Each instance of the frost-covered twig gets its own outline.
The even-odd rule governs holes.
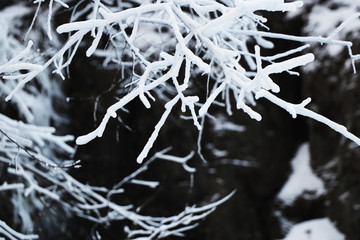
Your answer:
[[[335,34],[339,31],[349,22],[357,19],[358,15],[352,17],[341,25],[328,37],[302,37],[270,32],[260,31],[257,26],[264,26],[266,19],[254,12],[259,10],[274,11],[294,11],[302,5],[299,1],[288,3],[275,0],[238,1],[228,5],[219,3],[198,1],[193,0],[188,3],[180,1],[159,1],[155,3],[144,3],[136,7],[124,9],[118,12],[113,12],[104,5],[95,0],[94,11],[91,18],[87,20],[68,23],[62,25],[57,28],[58,33],[73,33],[65,44],[52,58],[42,65],[35,65],[21,62],[22,52],[2,68],[11,74],[5,78],[18,78],[19,82],[16,88],[11,91],[5,100],[10,100],[18,90],[34,77],[52,64],[56,66],[55,72],[62,76],[62,70],[69,65],[82,40],[86,34],[91,33],[93,40],[86,53],[88,57],[92,56],[96,51],[103,34],[110,35],[112,45],[116,48],[118,45],[129,46],[127,55],[135,57],[133,62],[140,64],[142,73],[130,84],[136,86],[132,91],[125,95],[116,103],[109,107],[102,121],[97,129],[92,132],[77,139],[77,144],[85,144],[95,138],[102,136],[109,119],[117,117],[116,111],[123,108],[138,96],[146,108],[151,108],[149,98],[154,99],[150,92],[157,92],[161,86],[166,85],[169,89],[173,88],[176,93],[172,101],[167,104],[166,110],[137,160],[141,163],[152,147],[163,124],[177,101],[181,102],[183,112],[188,108],[197,129],[201,128],[197,119],[205,114],[218,96],[222,93],[226,96],[227,112],[231,112],[229,97],[231,91],[237,100],[237,108],[246,112],[252,119],[261,120],[261,116],[252,109],[249,103],[255,104],[254,96],[268,98],[273,93],[279,92],[280,88],[272,80],[270,75],[285,72],[293,73],[291,69],[313,62],[314,56],[310,54],[294,57],[290,55],[300,50],[291,50],[281,54],[281,58],[288,57],[289,59],[282,62],[274,62],[279,56],[261,56],[260,47],[269,48],[273,47],[273,43],[263,37],[308,43],[334,44],[347,47],[353,65],[358,56],[351,53],[352,42],[334,39]],[[154,48],[144,49],[137,45],[136,39],[141,37],[142,31],[141,24],[151,24],[155,26],[166,26],[170,28],[173,40],[166,43],[164,51],[156,53]],[[209,75],[214,87],[207,99],[196,113],[195,104],[199,101],[200,96],[186,96],[192,80],[190,69],[194,69],[198,72]],[[255,53],[251,53],[246,44],[250,39],[254,39],[259,46],[255,46]],[[350,136],[344,128],[335,128],[344,135],[359,143],[358,137]],[[306,114],[310,117],[329,125],[334,126],[330,121],[317,117],[313,114]],[[13,76],[12,73],[21,69],[29,71],[25,75]],[[67,61],[63,63],[65,52],[71,49],[72,54]],[[239,61],[243,57],[252,71],[248,71]],[[217,18],[212,18],[210,12],[220,11],[222,15]],[[198,15],[190,15],[181,8],[189,8]],[[185,63],[185,78],[181,79],[181,66]],[[127,27],[131,27],[132,31],[128,34],[123,30]],[[207,63],[210,58],[216,65],[212,67]],[[160,60],[152,59],[153,54],[158,54]],[[269,62],[268,66],[262,68],[262,62]],[[115,26],[119,28],[119,32],[114,31]],[[271,101],[277,105],[280,101]]]
[[[177,215],[168,217],[155,217],[142,215],[136,212],[135,206],[120,205],[114,202],[109,199],[112,194],[124,192],[119,189],[110,191],[105,189],[94,188],[81,183],[73,178],[60,168],[50,174],[48,173],[49,169],[45,168],[40,169],[35,167],[29,162],[25,162],[21,161],[16,169],[9,168],[9,173],[24,177],[25,183],[24,195],[28,196],[34,191],[38,194],[59,202],[73,211],[78,215],[82,217],[98,223],[101,223],[127,219],[139,228],[131,230],[127,227],[127,231],[131,239],[141,235],[149,239],[158,238],[162,238],[173,235],[177,236],[183,232],[190,229],[197,224],[197,222],[212,212],[217,207],[232,196],[234,192],[223,198],[215,202],[199,207],[195,206],[189,207]],[[158,157],[181,163],[187,160],[191,155],[182,160],[164,154],[170,149],[167,149],[154,156],[154,161]],[[57,190],[53,191],[41,186],[41,182],[45,180],[53,184]],[[123,180],[122,183],[131,183],[137,179],[133,179],[142,171],[138,171]],[[102,216],[98,210],[103,208],[108,209],[107,215]],[[72,200],[65,201],[61,199],[68,194]],[[11,163],[11,161],[0,157],[0,161],[7,163]],[[35,180],[39,178],[44,180]]]
[[[20,148],[32,158],[34,159],[36,157],[26,148],[31,148],[35,146],[42,147],[49,143],[55,144],[58,148],[57,147],[58,151],[62,151],[68,154],[72,154],[74,151],[74,149],[66,143],[74,139],[72,135],[62,136],[58,136],[54,135],[56,129],[52,127],[43,127],[31,124],[27,124],[21,121],[17,121],[9,118],[4,115],[0,114],[0,131],[3,136],[0,136],[5,147],[2,151],[6,151],[6,147],[10,145],[11,142],[15,148]]]
[[[246,46],[246,42],[254,38],[258,45],[266,48],[273,47],[273,43],[263,38],[277,39],[277,38],[305,43],[334,44],[347,47],[353,64],[356,59],[351,50],[352,42],[333,39],[334,34],[342,29],[343,24],[328,37],[302,37],[262,31],[258,31],[258,24],[264,25],[266,19],[254,12],[258,10],[275,11],[292,11],[301,6],[300,2],[285,3],[281,1],[266,1],[258,0],[253,2],[239,1],[233,6],[219,3],[192,1],[188,4],[178,1],[161,1],[151,4],[143,4],[137,7],[114,13],[108,9],[100,8],[99,11],[103,18],[65,24],[57,28],[58,33],[75,31],[75,34],[84,34],[97,28],[98,33],[88,51],[94,52],[99,40],[99,31],[105,31],[107,26],[116,22],[120,27],[127,26],[132,26],[133,30],[129,35],[125,34],[124,39],[142,64],[143,72],[133,84],[138,85],[135,89],[123,97],[116,103],[110,106],[99,127],[92,132],[77,139],[77,144],[84,144],[97,137],[101,137],[110,117],[117,117],[116,112],[138,96],[147,108],[152,107],[146,95],[151,96],[150,91],[156,92],[164,84],[170,88],[171,80],[177,94],[174,99],[180,98],[183,112],[188,107],[197,128],[201,128],[197,118],[205,114],[218,96],[222,93],[226,95],[227,109],[231,113],[228,98],[231,90],[236,97],[237,108],[244,110],[249,116],[257,120],[261,120],[261,116],[252,109],[249,103],[254,104],[254,96],[272,98],[271,92],[276,93],[280,91],[280,87],[273,82],[270,75],[285,72],[293,73],[291,69],[311,63],[315,57],[311,54],[307,54],[297,57],[290,56],[309,45],[304,46],[299,49],[287,51],[279,56],[261,56],[259,47],[255,45],[255,54],[251,53]],[[147,59],[147,50],[138,48],[135,43],[136,35],[141,39],[139,24],[143,21],[149,22],[155,25],[165,25],[170,27],[175,40],[174,45],[169,45],[169,51],[158,53],[162,60]],[[196,114],[194,103],[200,100],[199,96],[185,96],[184,93],[188,90],[191,79],[191,67],[204,74],[209,74],[214,83],[214,89]],[[165,120],[170,113],[167,109],[156,127],[154,132],[138,158],[138,162],[142,162],[151,148]],[[336,128],[338,132],[359,143],[359,138],[350,135],[344,128]],[[313,114],[306,115],[330,126],[335,126],[333,122],[318,117]],[[240,65],[239,60],[243,56],[248,65],[254,72],[247,71],[245,67]],[[185,60],[185,79],[179,79],[180,67]],[[213,11],[220,11],[223,15],[213,19],[209,13]],[[196,12],[197,16],[187,14],[181,7],[190,9]],[[210,68],[207,62],[209,58],[216,63],[216,67]],[[288,57],[289,59],[282,62],[275,62],[278,57]],[[161,15],[168,20],[166,24],[157,19]],[[267,67],[262,67],[262,61],[270,63]],[[296,116],[297,107],[291,115]],[[173,100],[167,104],[174,105]],[[357,16],[353,16],[350,20],[354,20]],[[201,57],[195,53],[202,53]],[[276,104],[280,101],[271,101]]]
[[[6,191],[18,189],[22,189],[24,188],[24,184],[21,183],[7,184],[7,182],[3,183],[5,184],[0,185],[0,191]]]
[[[123,184],[130,183],[156,187],[159,182],[142,180],[137,178],[156,158],[179,163],[189,173],[196,171],[187,162],[194,156],[193,152],[184,157],[173,156],[167,153],[168,149],[162,151],[145,161],[169,116],[180,106],[182,112],[189,115],[197,129],[201,131],[210,108],[221,98],[228,114],[232,113],[232,102],[236,102],[236,108],[241,109],[252,118],[261,121],[261,115],[253,109],[257,99],[264,98],[286,110],[294,117],[301,115],[314,119],[329,126],[360,145],[360,139],[338,124],[306,108],[309,99],[295,105],[275,96],[282,89],[272,79],[272,75],[284,72],[297,75],[294,69],[311,63],[315,57],[310,53],[294,57],[311,44],[333,44],[347,48],[353,67],[360,56],[352,53],[352,42],[335,39],[335,35],[350,22],[358,20],[359,14],[352,16],[327,37],[304,37],[270,32],[266,26],[266,20],[260,12],[294,11],[303,5],[301,1],[287,2],[280,0],[227,1],[179,0],[139,1],[120,3],[118,7],[109,6],[103,1],[95,0],[82,10],[77,11],[75,6],[71,21],[55,28],[58,34],[68,34],[68,40],[62,45],[57,45],[56,51],[38,61],[40,55],[35,51],[31,40],[21,50],[16,40],[14,51],[7,40],[4,45],[6,60],[0,59],[0,90],[8,96],[4,100],[15,102],[27,121],[32,122],[34,118],[33,110],[28,106],[23,89],[33,79],[52,72],[65,79],[64,71],[69,67],[77,53],[85,47],[86,56],[104,58],[103,66],[115,65],[121,69],[124,89],[120,91],[118,101],[108,108],[99,126],[93,131],[76,139],[76,144],[83,144],[102,136],[110,119],[118,117],[117,113],[138,97],[146,108],[152,108],[152,101],[163,99],[165,109],[143,149],[136,160],[144,165],[122,180],[112,189],[90,186],[77,181],[62,168],[58,159],[44,155],[41,149],[48,143],[54,146],[53,151],[63,151],[68,154],[73,152],[73,148],[66,143],[73,138],[69,136],[54,136],[54,128],[37,126],[15,121],[0,115],[0,127],[3,147],[0,162],[10,165],[8,174],[19,176],[22,182],[1,185],[0,189],[18,191],[26,197],[41,195],[60,203],[82,217],[98,223],[126,220],[134,225],[135,229],[125,228],[130,239],[151,239],[172,236],[183,236],[183,232],[196,226],[198,221],[208,215],[220,204],[227,200],[233,193],[221,200],[201,207],[189,207],[175,216],[165,217],[146,216],[137,211],[136,206],[122,205],[112,201],[113,194],[124,194]],[[261,48],[274,48],[273,38],[299,42],[305,45],[271,56],[262,56]],[[56,43],[56,34],[51,31],[54,1],[49,0],[44,33]],[[193,91],[195,79],[201,75],[208,75],[206,85],[209,90],[205,97]],[[60,5],[67,7],[66,1],[54,0]],[[107,41],[106,47],[100,48],[105,37]],[[36,16],[43,0],[39,0]]]
[[[166,149],[155,155],[153,159],[132,174],[127,177],[118,185],[116,189],[110,190],[99,188],[89,186],[81,183],[69,175],[59,163],[54,162],[39,152],[35,153],[25,148],[43,147],[45,142],[56,144],[66,151],[71,153],[72,148],[64,143],[72,138],[69,137],[56,137],[52,135],[53,128],[35,126],[12,120],[4,116],[0,116],[0,128],[3,127],[8,133],[2,137],[2,147],[1,151],[8,157],[0,157],[0,162],[14,167],[8,167],[8,173],[19,177],[24,182],[18,183],[5,183],[0,186],[0,191],[20,191],[25,199],[32,195],[40,195],[58,202],[70,209],[76,214],[82,217],[98,223],[108,222],[127,219],[140,228],[129,231],[129,237],[141,235],[150,237],[155,236],[162,237],[182,234],[182,232],[190,229],[197,224],[196,222],[210,213],[220,204],[231,196],[230,195],[219,201],[202,207],[195,207],[188,208],[178,215],[171,217],[160,217],[144,216],[137,213],[135,206],[120,205],[110,200],[111,195],[116,194],[123,193],[123,189],[120,189],[121,185],[125,183],[140,184],[152,187],[157,187],[158,183],[135,179],[139,174],[147,169],[148,165],[157,158],[181,163],[188,172],[194,170],[185,164],[194,154],[181,158],[175,157],[165,153],[171,149]],[[106,215],[100,214],[99,209],[109,209]],[[35,157],[42,163],[41,167],[36,166],[37,161],[32,161]],[[62,200],[69,195],[71,200]],[[55,186],[50,188],[48,186]]]
[[[38,239],[39,237],[39,236],[34,234],[28,235],[23,234],[18,232],[14,230],[10,227],[4,222],[0,220],[0,235],[4,235],[5,236],[11,240],[25,240]]]

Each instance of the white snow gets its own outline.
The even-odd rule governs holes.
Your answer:
[[[360,18],[359,13],[360,5],[360,1],[352,0],[336,0],[328,1],[320,4],[314,4],[314,1],[310,0],[303,0],[305,7],[295,12],[288,12],[287,16],[290,18],[294,18],[304,13],[305,9],[311,9],[311,13],[307,14],[307,22],[304,30],[306,35],[311,36],[322,36],[334,40],[350,40],[357,36],[356,34],[360,29]],[[332,58],[337,58],[343,51],[347,51],[345,45],[331,43],[327,43],[320,47],[321,51],[315,50],[316,55],[325,55]],[[318,60],[311,64],[304,66],[303,70],[307,72],[311,72],[320,67],[322,63]]]
[[[320,5],[315,5],[312,9],[311,15],[309,14],[307,26],[305,28],[306,33],[309,35],[318,36],[322,36],[326,37],[331,35],[338,26],[345,21],[350,20],[341,31],[338,32],[331,38],[336,39],[347,40],[348,34],[353,33],[360,29],[360,20],[357,16],[356,18],[357,10],[360,6],[360,1],[348,0],[336,0],[332,1],[329,1],[329,3]],[[325,46],[326,50],[329,55],[333,57],[337,57],[344,49],[344,47],[337,45],[330,45]],[[338,8],[332,10],[330,7],[331,4],[338,5]],[[355,16],[353,19],[351,16]]]
[[[288,234],[283,240],[345,240],[345,236],[340,232],[337,229],[331,221],[327,218],[323,218],[319,219],[315,219],[307,221],[294,225],[291,229]]]
[[[158,47],[165,46],[164,44],[164,40],[171,41],[171,34],[169,33],[163,33],[157,32],[157,26],[152,23],[150,23],[142,22],[140,26],[139,27],[138,31],[134,40],[134,46],[143,51],[153,46]]]
[[[360,2],[351,0],[336,0],[327,4],[314,6],[308,20],[308,24],[306,28],[306,31],[313,34],[318,34],[323,36],[327,36],[331,34],[339,24],[343,22],[347,19],[358,12],[356,9],[360,6]],[[360,25],[359,19],[354,19],[352,24],[347,26],[346,27],[340,35],[343,36],[347,33],[355,29],[359,29]],[[329,7],[329,4],[339,4],[339,7],[333,10]],[[326,21],[323,20],[326,19]]]
[[[300,147],[291,162],[292,172],[290,176],[279,193],[277,197],[279,199],[286,205],[291,205],[297,198],[301,196],[307,199],[313,199],[325,193],[324,183],[320,178],[316,176],[311,168],[310,163],[310,159],[309,144],[304,142]]]
[[[224,150],[221,150],[219,149],[214,148],[211,150],[214,156],[219,157],[224,157],[228,155],[228,151]]]
[[[217,133],[219,133],[219,131],[226,131],[239,132],[243,132],[247,129],[246,128],[245,126],[236,124],[228,120],[227,119],[225,116],[221,115],[217,115],[216,118],[216,120],[212,121],[213,125],[213,130]]]

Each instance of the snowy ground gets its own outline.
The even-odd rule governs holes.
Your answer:
[[[284,240],[345,240],[344,235],[338,231],[332,222],[327,218],[323,218],[317,219],[307,221],[294,225]]]
[[[311,167],[311,160],[309,148],[309,143],[304,143],[299,148],[291,162],[292,172],[287,181],[277,196],[285,205],[292,205],[296,199],[301,197],[307,199],[312,199],[326,193],[323,181],[314,173]],[[315,219],[303,222],[293,225],[284,240],[344,240],[345,238],[343,234],[338,231],[333,223],[327,218],[322,218],[320,219]]]
[[[279,193],[277,197],[286,205],[291,205],[298,197],[302,197],[306,199],[313,199],[325,193],[324,183],[320,178],[316,176],[311,167],[310,160],[309,143],[305,143],[301,145],[291,163],[292,168],[292,172],[287,181]]]

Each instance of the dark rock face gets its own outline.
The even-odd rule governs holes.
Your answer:
[[[300,200],[289,209],[285,209],[284,213],[289,219],[299,222],[310,219],[324,217],[328,217],[334,222],[341,232],[345,234],[347,239],[357,239],[360,235],[359,228],[360,210],[359,212],[360,188],[359,147],[326,126],[308,119],[308,139],[310,146],[312,166],[318,176],[325,182],[327,193],[322,197],[313,201]],[[313,68],[302,73],[303,79],[303,98],[312,97],[312,102],[309,108],[347,127],[349,131],[358,136],[360,135],[359,120],[359,73],[354,74],[346,47],[336,55],[332,54],[328,47],[319,45],[311,46],[311,52],[315,53],[316,59]],[[332,11],[341,11],[340,7],[346,7],[346,4],[339,6],[330,1],[323,1],[306,6],[305,11],[301,17],[306,25],[311,14],[315,14],[315,7],[328,8],[330,19]],[[341,34],[339,39],[353,42],[352,52],[358,54],[360,45],[356,39],[359,29],[355,29],[345,34]],[[311,34],[311,29],[305,28],[304,32]],[[356,63],[357,71],[360,65]],[[332,27],[337,28],[338,23]]]
[[[346,235],[347,239],[357,239],[360,235],[360,231],[358,227],[360,223],[360,210],[359,212],[360,192],[360,151],[359,147],[355,144],[329,129],[321,124],[309,121],[309,139],[311,146],[312,163],[318,174],[325,181],[328,192],[324,198],[325,210],[324,215],[330,217],[337,225],[342,232]],[[304,74],[304,92],[313,99],[311,108],[337,122],[347,127],[349,131],[358,136],[360,135],[359,116],[360,91],[359,84],[359,74],[354,74],[353,70],[349,64],[349,56],[345,49],[335,58],[326,54],[318,59],[324,67],[315,70]],[[359,52],[359,46],[354,45],[353,52]],[[348,39],[356,43],[353,37]],[[359,63],[356,68],[359,69]]]

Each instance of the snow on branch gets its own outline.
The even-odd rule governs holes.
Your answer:
[[[358,15],[352,16],[335,30],[329,37],[301,37],[258,30],[266,23],[267,19],[258,14],[257,10],[276,11],[294,11],[303,5],[298,1],[287,3],[279,0],[265,1],[260,0],[252,1],[235,1],[235,5],[227,5],[210,1],[206,2],[193,0],[188,2],[178,1],[159,1],[155,3],[144,3],[136,7],[130,8],[117,12],[113,12],[108,8],[100,7],[99,12],[103,18],[92,18],[87,20],[63,24],[57,28],[58,33],[65,33],[74,32],[67,44],[75,43],[74,36],[77,35],[76,39],[80,39],[87,33],[97,31],[93,35],[94,39],[87,52],[87,57],[95,52],[102,34],[115,35],[110,29],[115,25],[122,29],[131,27],[132,31],[128,34],[121,30],[122,39],[120,43],[128,45],[142,68],[142,73],[130,84],[136,87],[109,108],[98,128],[89,134],[77,138],[77,144],[85,144],[97,137],[101,137],[110,118],[115,118],[118,110],[124,107],[138,96],[146,108],[150,108],[151,104],[147,96],[153,99],[151,92],[157,93],[164,85],[178,93],[166,105],[166,110],[156,126],[154,131],[137,160],[140,164],[151,149],[160,130],[174,105],[177,101],[181,102],[183,112],[188,108],[197,129],[201,129],[198,119],[206,114],[209,108],[220,95],[225,93],[228,113],[232,110],[228,99],[230,90],[236,98],[236,107],[247,113],[250,117],[260,121],[262,117],[250,107],[249,103],[254,104],[256,99],[262,97],[287,110],[294,118],[298,114],[307,116],[327,125],[359,144],[360,140],[342,127],[338,127],[334,122],[318,115],[305,108],[305,104],[292,104],[279,99],[273,94],[280,92],[280,87],[272,81],[271,75],[283,72],[294,74],[293,69],[311,63],[314,59],[314,55],[310,53],[301,56],[291,57],[295,53],[301,51],[311,43],[332,44],[347,47],[352,62],[358,59],[357,55],[353,55],[351,49],[352,43],[347,41],[334,39],[334,35],[344,27],[347,23],[356,19]],[[142,39],[143,30],[141,24],[150,23],[155,26],[165,26],[171,29],[169,35],[174,38],[165,44],[163,51],[156,53],[155,48],[143,49],[137,45],[136,40]],[[186,95],[191,84],[193,74],[190,69],[194,72],[209,75],[214,87],[205,102],[196,110],[200,96]],[[288,51],[278,56],[262,56],[259,48],[270,48],[274,45],[267,39],[281,39],[306,43],[303,47]],[[253,54],[247,47],[247,41],[255,40],[257,44]],[[185,80],[180,77],[185,59]],[[243,57],[249,66],[242,66],[239,62]],[[161,34],[153,32],[153,37],[162,38]],[[275,62],[279,57],[288,59],[281,62]],[[148,57],[155,54],[159,56],[159,60]],[[214,17],[210,14],[219,11],[219,16]],[[210,66],[209,62],[215,63]]]
[[[72,211],[79,216],[94,222],[99,223],[109,222],[119,220],[129,220],[135,229],[126,228],[125,230],[128,234],[129,239],[138,239],[140,236],[147,239],[159,238],[164,238],[168,236],[182,236],[183,232],[197,226],[198,222],[216,209],[220,205],[229,199],[235,193],[233,192],[219,200],[202,206],[195,206],[186,207],[183,211],[176,215],[167,217],[158,217],[143,215],[139,214],[136,206],[122,205],[118,204],[110,199],[111,195],[123,193],[122,184],[138,184],[152,187],[156,187],[158,183],[142,180],[140,181],[135,178],[141,173],[144,172],[151,163],[157,159],[162,159],[176,162],[183,165],[186,171],[192,172],[192,168],[188,167],[185,162],[193,156],[193,153],[183,158],[176,157],[166,154],[170,149],[168,148],[156,154],[139,169],[122,180],[115,188],[111,190],[101,187],[94,187],[83,184],[73,178],[62,168],[58,168],[49,173],[50,168],[46,166],[42,168],[36,168],[31,162],[21,161],[16,168],[9,168],[8,173],[22,177],[24,180],[24,184],[4,184],[0,186],[0,190],[17,190],[22,191],[25,197],[29,196],[33,192],[58,202]],[[57,187],[52,190],[42,185],[45,181]],[[0,161],[11,164],[11,160],[0,157]],[[100,213],[99,209],[108,209],[105,215]]]
[[[285,72],[294,73],[292,69],[311,63],[314,59],[313,54],[291,57],[298,49],[284,53],[280,56],[289,58],[281,62],[274,62],[279,56],[261,56],[260,47],[269,48],[274,46],[268,39],[281,39],[306,43],[334,44],[347,47],[353,66],[359,55],[353,55],[351,49],[352,43],[344,40],[335,40],[334,36],[348,23],[357,20],[360,14],[352,16],[327,37],[301,37],[259,30],[268,21],[256,11],[260,10],[271,11],[294,11],[303,5],[298,1],[287,3],[281,0],[236,1],[231,5],[193,0],[188,3],[181,1],[158,1],[154,3],[145,2],[139,6],[127,8],[116,12],[97,1],[94,2],[94,10],[91,19],[66,23],[56,28],[58,33],[72,33],[65,45],[43,65],[28,63],[21,60],[27,54],[32,44],[31,40],[26,48],[6,64],[0,66],[0,72],[6,73],[4,79],[18,79],[18,84],[6,97],[7,101],[30,80],[52,64],[56,67],[55,73],[62,75],[62,70],[69,65],[82,40],[86,34],[91,34],[93,41],[85,53],[89,57],[96,53],[102,36],[107,34],[112,40],[110,45],[121,44],[129,56],[134,56],[134,64],[140,64],[142,73],[134,75],[139,77],[132,80],[131,86],[137,86],[109,108],[98,128],[92,132],[77,139],[77,144],[85,144],[95,138],[102,136],[109,119],[117,117],[116,112],[138,97],[147,109],[152,106],[148,98],[155,99],[150,92],[158,94],[160,88],[164,86],[175,91],[177,95],[165,105],[166,110],[160,119],[137,161],[141,163],[151,149],[172,108],[177,101],[181,102],[183,112],[188,108],[196,127],[201,129],[198,119],[206,114],[209,108],[222,92],[226,97],[227,111],[231,112],[229,94],[231,90],[237,101],[236,107],[247,113],[250,117],[260,121],[262,117],[250,107],[248,103],[255,104],[255,100],[262,97],[287,110],[294,118],[298,114],[305,115],[331,127],[345,136],[358,143],[359,139],[327,118],[321,117],[305,108],[305,104],[294,105],[277,98],[273,93],[280,92],[280,87],[273,82],[270,75]],[[170,30],[171,41],[164,42],[165,46],[159,53],[156,48],[143,49],[137,42],[144,33],[141,24],[151,24],[156,27],[167,26]],[[199,105],[200,96],[186,95],[191,86],[192,76],[191,70],[197,73],[209,75],[214,87],[200,109],[196,110],[195,104]],[[252,40],[256,42],[254,54],[245,46]],[[72,51],[70,58],[64,64],[65,52]],[[249,66],[241,66],[239,60],[243,57]],[[180,77],[185,60],[185,78]],[[164,37],[154,30],[153,37]],[[111,48],[107,51],[103,51],[103,55],[111,54]],[[217,12],[221,14],[213,17],[211,13]],[[130,33],[124,32],[125,28],[131,29]],[[159,56],[158,60],[152,58],[154,54]],[[168,93],[173,95],[173,91],[168,89]],[[214,63],[210,68],[209,61]],[[20,71],[27,73],[14,74]]]
[[[183,232],[195,227],[199,221],[232,196],[234,192],[216,202],[200,207],[196,206],[188,207],[178,214],[170,217],[157,217],[141,215],[134,206],[122,205],[110,200],[110,196],[124,193],[123,184],[138,184],[156,188],[159,182],[141,180],[137,178],[156,158],[180,164],[187,172],[192,173],[196,170],[187,164],[194,155],[194,151],[184,157],[173,156],[167,153],[169,149],[159,152],[145,162],[165,122],[177,106],[190,117],[198,131],[202,130],[204,117],[208,116],[209,109],[221,99],[228,113],[232,113],[231,97],[236,103],[236,108],[241,109],[252,118],[261,121],[261,115],[252,109],[258,98],[264,98],[289,112],[292,116],[303,115],[325,124],[360,145],[360,139],[351,133],[344,127],[306,108],[310,98],[298,104],[289,103],[275,95],[282,89],[272,79],[272,75],[284,72],[297,76],[296,69],[314,61],[314,54],[298,54],[313,43],[338,45],[347,48],[354,69],[360,55],[352,53],[352,42],[334,38],[349,22],[358,21],[360,14],[353,15],[328,36],[304,37],[270,32],[266,25],[267,20],[260,11],[277,12],[295,11],[303,5],[301,1],[286,2],[282,0],[225,1],[181,0],[133,1],[118,8],[107,6],[104,1],[94,0],[83,11],[74,12],[70,21],[55,28],[58,34],[68,34],[67,41],[47,58],[37,61],[32,39],[20,50],[18,46],[13,50],[7,39],[7,32],[0,37],[5,42],[0,49],[11,53],[0,59],[0,90],[7,95],[5,101],[15,101],[29,123],[34,117],[24,99],[19,97],[25,85],[49,70],[65,79],[64,71],[70,66],[76,53],[85,48],[85,56],[104,58],[104,66],[111,64],[128,68],[131,77],[124,77],[125,89],[117,102],[108,108],[99,126],[93,131],[76,139],[77,144],[82,145],[102,136],[110,119],[117,118],[117,113],[138,97],[146,108],[151,108],[152,102],[162,98],[165,109],[143,149],[136,160],[143,164],[139,169],[122,180],[112,189],[82,184],[66,172],[66,166],[78,166],[78,162],[59,163],[58,159],[46,155],[40,150],[47,144],[52,144],[54,150],[70,155],[74,150],[68,143],[72,136],[54,136],[54,128],[38,126],[10,119],[0,114],[1,150],[0,162],[9,165],[8,174],[18,176],[22,182],[0,184],[0,191],[18,191],[25,197],[40,195],[59,202],[79,216],[98,223],[128,219],[135,229],[125,228],[130,239],[145,239],[164,238],[168,236],[183,236]],[[54,10],[54,1],[60,6],[68,9],[67,1],[55,0],[39,0],[32,2],[38,6],[31,28],[43,3],[48,2],[48,14],[46,20],[46,34],[53,43],[56,39],[56,33],[51,31],[52,17]],[[274,47],[273,38],[299,42],[305,45],[271,56],[263,56],[260,49]],[[203,75],[208,75],[210,91],[204,96],[197,95],[192,91],[196,77]],[[0,220],[0,231],[11,239],[33,239],[36,235],[22,235],[12,230]],[[100,47],[105,37],[107,41],[106,47]],[[106,215],[101,209],[107,209]]]
[[[122,205],[110,200],[111,195],[124,193],[123,184],[136,184],[155,188],[160,184],[156,181],[138,180],[138,176],[147,169],[154,160],[159,159],[175,162],[182,165],[186,171],[191,173],[195,170],[187,165],[187,161],[193,157],[194,152],[182,158],[173,156],[167,153],[171,148],[165,149],[157,153],[140,168],[125,178],[113,189],[107,189],[103,187],[94,187],[81,183],[68,174],[66,170],[67,167],[78,166],[78,162],[62,164],[48,158],[41,151],[33,152],[37,148],[41,149],[45,143],[55,144],[60,149],[69,154],[74,150],[65,142],[72,140],[72,136],[53,136],[54,129],[50,127],[41,127],[16,121],[0,114],[0,127],[2,148],[0,150],[3,154],[0,158],[2,164],[8,165],[7,170],[8,174],[18,176],[19,182],[9,183],[5,182],[0,187],[0,191],[18,191],[24,199],[37,195],[58,202],[79,216],[97,223],[101,223],[128,219],[135,229],[125,228],[130,239],[136,239],[141,236],[151,240],[155,236],[160,239],[169,236],[182,236],[183,232],[197,226],[198,222],[216,209],[216,207],[231,197],[234,192],[217,201],[200,207],[196,206],[188,207],[177,215],[166,217],[157,217],[140,215],[136,206]],[[4,223],[0,221],[0,233],[12,239],[35,239],[38,235],[21,235],[10,228]],[[100,212],[101,209],[107,209],[106,214]],[[17,201],[18,208],[22,208]],[[38,167],[37,163],[42,163]]]
[[[26,235],[18,232],[14,230],[10,227],[4,222],[0,220],[0,234],[4,235],[5,236],[9,239],[14,240],[27,240],[38,239],[39,237],[39,236],[34,234]]]
[[[54,157],[56,152],[69,155],[75,151],[67,142],[73,140],[73,136],[58,136],[54,135],[55,129],[51,127],[43,127],[14,120],[0,114],[0,163],[2,167],[5,166],[8,174],[18,176],[18,178],[9,178],[10,183],[5,181],[0,187],[0,193],[7,191],[22,193],[24,198],[28,198],[32,202],[30,195],[34,193],[45,195],[52,199],[58,200],[60,196],[45,187],[41,186],[41,183],[36,179],[40,176],[49,177],[55,169],[61,169],[75,166],[79,162],[66,161],[68,162],[61,162]],[[37,239],[38,235],[25,235],[17,232],[0,220],[0,234],[10,239]],[[16,210],[20,212],[24,208],[20,201],[14,201]],[[27,217],[22,224],[26,226],[33,223],[27,222]],[[54,155],[49,154],[51,147],[49,146],[53,146]],[[30,168],[34,171],[29,171]]]
[[[73,154],[74,150],[67,142],[73,141],[74,137],[70,135],[64,136],[58,136],[54,135],[56,129],[52,127],[43,127],[35,125],[25,123],[11,119],[1,114],[0,115],[0,127],[2,143],[6,145],[3,146],[11,146],[12,143],[15,147],[19,147],[27,151],[26,148],[28,147],[32,148],[35,146],[42,148],[47,144],[51,143],[56,145],[58,151],[62,151],[68,154]]]

